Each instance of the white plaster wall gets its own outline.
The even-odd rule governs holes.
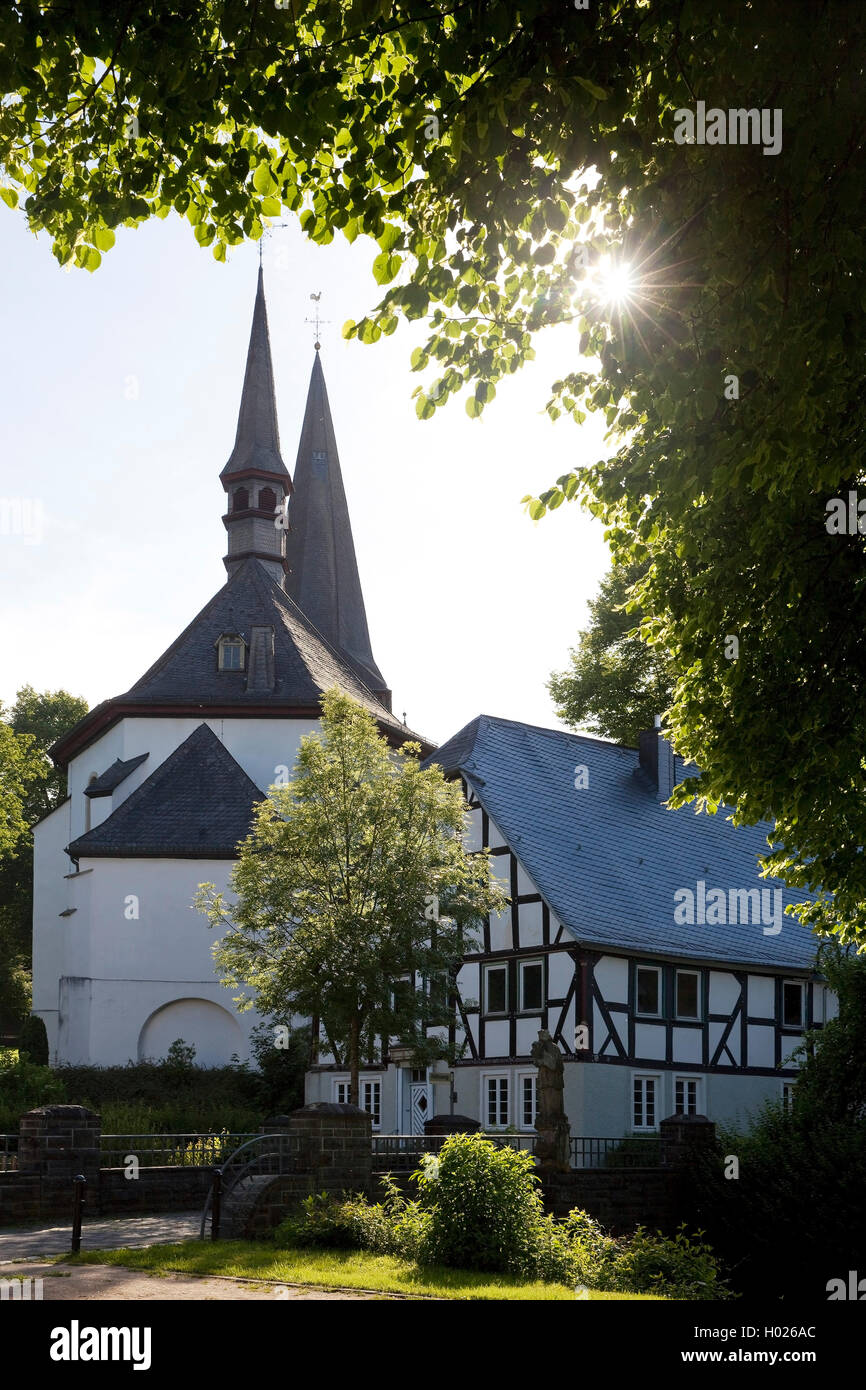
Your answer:
[[[63,970],[65,923],[74,919],[62,918],[58,915],[73,903],[65,876],[71,866],[64,850],[70,838],[70,801],[65,801],[34,828],[33,1011],[43,1018],[48,1035],[50,1054],[53,1058],[56,1051],[59,1001],[58,986]]]
[[[747,985],[747,994],[748,1014],[753,1017],[762,1017],[773,1018],[775,1011],[775,982],[773,977],[749,975]]]
[[[219,934],[208,927],[207,919],[191,906],[199,882],[212,881],[221,892],[226,889],[234,860],[119,859],[81,859],[81,869],[92,868],[91,883],[89,970],[78,971],[102,978],[145,981],[162,980],[212,983],[215,979],[211,951]]]
[[[519,911],[519,926],[520,944],[522,948],[540,946],[543,940],[543,920],[541,903],[520,904]]]
[[[739,998],[740,989],[736,978],[729,972],[711,971],[709,987],[709,1013],[730,1014],[733,1010]]]
[[[594,974],[605,1002],[628,1003],[628,960],[610,956],[602,956],[596,964]]]

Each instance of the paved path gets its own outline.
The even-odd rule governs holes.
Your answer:
[[[133,1247],[179,1242],[199,1236],[201,1209],[178,1213],[173,1212],[146,1216],[97,1219],[83,1222],[81,1250]],[[0,1263],[43,1256],[70,1253],[71,1223],[67,1221],[38,1227],[0,1228]]]
[[[290,1285],[212,1277],[197,1277],[178,1274],[157,1275],[111,1266],[79,1266],[60,1268],[52,1264],[28,1263],[0,1264],[0,1280],[23,1277],[42,1280],[42,1301],[187,1301],[257,1300],[274,1302],[299,1300],[314,1301],[376,1300],[387,1299],[390,1295],[359,1291]],[[34,1284],[31,1288],[31,1299],[38,1286]]]

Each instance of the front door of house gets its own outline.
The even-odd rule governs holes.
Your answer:
[[[423,1134],[425,1121],[432,1117],[432,1085],[426,1080],[426,1069],[413,1069],[409,1089],[409,1108],[410,1130],[411,1134]]]

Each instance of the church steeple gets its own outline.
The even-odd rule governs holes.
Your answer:
[[[290,475],[281,457],[263,277],[260,267],[235,443],[230,457],[219,476],[228,496],[228,510],[223,518],[228,534],[228,553],[224,561],[230,576],[250,555],[259,559],[277,582],[283,585],[286,568],[286,530],[274,521],[292,490]]]
[[[286,554],[289,570],[285,586],[290,596],[330,644],[349,657],[367,686],[390,708],[390,691],[373,657],[337,447],[320,357],[317,349],[313,365],[295,471],[295,487],[289,507],[289,529]]]

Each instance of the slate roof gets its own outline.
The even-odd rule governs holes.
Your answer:
[[[219,475],[222,481],[253,471],[273,476],[290,490],[289,474],[281,455],[280,448],[273,373],[262,271],[260,266],[235,443],[232,454]]]
[[[207,725],[202,724],[101,824],[70,843],[67,852],[75,859],[86,857],[161,857],[234,858],[237,844],[249,832],[254,804],[265,797]]]
[[[289,568],[285,586],[289,594],[332,646],[347,654],[358,669],[362,679],[373,691],[386,691],[386,682],[373,657],[342,474],[322,366],[317,352],[314,360],[294,474],[294,490],[288,509],[289,530],[286,541],[286,557]]]
[[[110,795],[130,774],[148,758],[149,754],[145,753],[131,759],[125,760],[118,759],[104,772],[87,786],[84,793],[87,797],[96,798]]]
[[[147,712],[149,707],[195,709],[206,713],[209,706],[224,709],[272,709],[275,715],[320,717],[320,695],[327,689],[336,685],[375,716],[381,729],[405,739],[414,737],[429,748],[431,743],[404,726],[364,683],[345,657],[331,647],[296,604],[271,577],[256,558],[247,558],[160,658],[126,693],[98,705],[51,750],[54,757],[61,762],[81,745],[91,729],[96,733],[110,720],[113,706],[123,713]],[[238,633],[249,640],[253,628],[271,624],[274,629],[274,688],[265,691],[255,680],[248,689],[247,672],[218,671],[215,644],[222,633]]]
[[[783,888],[784,906],[806,897],[758,875],[757,856],[766,850],[770,824],[734,828],[722,807],[715,816],[697,813],[693,806],[671,811],[657,800],[655,787],[639,765],[637,751],[593,738],[482,715],[467,725],[426,760],[450,773],[462,772],[555,915],[581,944],[635,953],[785,969],[807,969],[813,965],[818,940],[794,919],[783,915],[781,933],[765,937],[761,924],[681,925],[674,922],[675,891],[704,881],[707,889]],[[588,768],[589,787],[574,789],[576,766]],[[676,781],[690,774],[676,757]]]

